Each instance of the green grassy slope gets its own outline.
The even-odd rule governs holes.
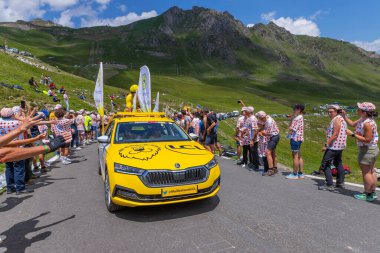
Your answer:
[[[40,105],[45,103],[50,104],[54,104],[50,97],[42,93],[38,93],[29,87],[28,81],[32,76],[39,81],[42,72],[43,73],[50,76],[58,88],[63,85],[68,92],[70,100],[71,107],[77,110],[81,108],[85,108],[90,110],[94,110],[92,96],[95,84],[94,82],[68,73],[55,71],[45,71],[17,60],[13,57],[0,51],[0,69],[2,70],[0,73],[0,82],[11,84],[18,84],[22,86],[24,90],[11,89],[0,86],[0,107],[19,105],[21,100],[25,100],[29,102],[34,102]],[[106,86],[105,89],[105,95],[120,93],[120,89]],[[78,98],[81,91],[85,92],[87,98],[87,102],[84,102]],[[106,106],[110,105],[110,100],[106,96],[105,101]],[[58,95],[59,98],[63,101],[62,96]],[[48,90],[44,87],[41,87],[41,91],[43,89]]]

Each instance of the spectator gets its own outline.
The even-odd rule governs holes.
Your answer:
[[[49,82],[49,88],[53,90],[55,89],[56,90],[57,89],[56,85],[52,82]]]
[[[55,137],[56,136],[63,136],[66,134],[71,136],[72,132],[71,131],[71,126],[74,122],[74,120],[72,119],[68,119],[64,118],[65,114],[65,111],[61,108],[55,110],[55,115],[57,119],[55,124],[53,124],[51,129]],[[69,143],[62,147],[60,152],[61,156],[61,160],[64,165],[66,165],[71,164],[71,160],[72,159],[68,158],[69,152],[70,143],[72,139],[71,137],[69,141]]]
[[[85,133],[84,122],[84,118],[82,114],[84,113],[84,110],[82,109],[77,113],[76,122],[78,132],[79,140],[80,145],[85,145]]]
[[[56,102],[60,102],[60,100],[54,92],[53,95],[53,99],[52,97],[53,102],[58,103]]]
[[[376,121],[373,119],[379,115],[374,104],[367,102],[363,103],[358,103],[358,110],[357,112],[359,119],[355,121],[350,120],[344,113],[344,117],[349,126],[355,127],[355,133],[347,129],[347,134],[356,139],[359,150],[358,158],[358,162],[361,169],[364,185],[364,193],[354,195],[355,198],[359,200],[365,200],[371,202],[375,201],[377,198],[376,190],[377,184],[377,176],[374,167],[379,154],[378,141],[378,131]]]
[[[251,122],[247,111],[248,111],[247,107],[243,107],[242,109],[243,117],[244,115],[243,121],[239,130],[240,136],[239,135],[240,138],[243,150],[243,160],[242,167],[246,167],[248,164],[248,160],[250,145],[251,128],[252,124]]]
[[[304,179],[303,168],[303,159],[301,155],[301,145],[304,140],[304,122],[303,118],[304,110],[304,106],[300,104],[296,104],[294,107],[294,111],[293,118],[290,125],[288,134],[290,139],[290,145],[292,153],[293,163],[293,172],[286,176],[287,179]]]
[[[214,153],[214,147],[217,136],[215,127],[217,123],[217,120],[214,114],[208,111],[210,110],[206,109],[204,111],[204,119],[203,119],[205,127],[205,148],[211,152]]]
[[[250,168],[256,170],[254,171],[259,171],[259,164],[258,143],[258,121],[254,114],[254,109],[251,105],[247,107],[248,116],[250,119],[250,124],[251,122],[250,129],[251,127],[250,134],[250,147],[249,151],[250,155],[250,162],[249,166]]]
[[[62,95],[65,91],[65,87],[63,86],[61,86],[60,90],[59,88],[59,93],[62,93]]]
[[[97,137],[98,120],[97,116],[95,112],[92,112],[90,116],[91,118],[91,141],[95,141]]]
[[[186,133],[189,133],[189,131],[191,123],[191,118],[188,114],[186,110],[182,110],[181,115],[181,121],[180,126],[184,129]]]
[[[7,184],[7,193],[9,194],[13,192],[20,194],[29,192],[25,187],[25,160],[16,161],[10,162],[5,163],[6,171],[5,175]],[[22,122],[14,119],[14,113],[11,108],[3,108],[1,111],[0,130],[1,128],[0,135],[3,136],[9,132],[14,130],[18,128],[22,125]],[[22,133],[14,140],[24,140],[24,133]]]
[[[263,174],[263,176],[271,176],[275,175],[278,171],[277,169],[277,165],[276,148],[279,142],[280,138],[280,133],[277,124],[273,118],[268,115],[263,111],[261,111],[256,114],[256,116],[260,122],[264,125],[264,130],[260,131],[258,134],[266,137],[267,141],[266,155],[268,162],[268,167],[269,165],[268,171]]]
[[[66,110],[69,111],[69,107],[70,109],[69,104],[69,98],[66,91],[65,90],[61,93],[63,93],[63,96],[66,107]]]
[[[241,153],[242,141],[241,136],[242,134],[240,130],[241,129],[243,128],[244,119],[245,117],[243,111],[245,111],[245,110],[244,106],[241,111],[241,116],[238,118],[235,130],[235,139],[237,147],[237,165],[241,165],[245,163],[243,161],[241,158]]]
[[[85,142],[87,145],[90,144],[91,138],[92,137],[91,132],[92,120],[90,116],[90,112],[86,111],[85,113],[84,120],[85,136]]]
[[[67,119],[72,119],[73,121],[72,125],[71,123],[71,128],[72,138],[70,147],[75,149],[77,150],[81,150],[81,148],[79,146],[79,139],[77,126],[76,121],[75,114],[72,110],[69,115],[68,114]]]
[[[36,91],[38,89],[38,85],[36,81],[35,82],[34,77],[32,77],[28,80],[30,81],[28,82],[30,86],[34,88]]]
[[[347,128],[347,124],[341,114],[342,111],[339,105],[334,104],[329,106],[328,107],[328,114],[331,120],[331,121],[327,129],[326,142],[322,150],[324,154],[321,167],[324,172],[326,180],[325,185],[319,187],[320,190],[334,191],[333,180],[331,169],[331,161],[336,168],[338,172],[336,186],[338,188],[344,188],[344,171],[342,159],[342,154],[346,146],[347,135],[346,132]]]

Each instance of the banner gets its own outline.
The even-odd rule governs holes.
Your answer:
[[[96,105],[98,111],[102,118],[104,115],[103,92],[103,66],[101,61],[97,79],[96,82],[96,84],[93,96],[94,96],[95,105]]]
[[[137,93],[141,110],[144,112],[151,112],[151,82],[149,69],[146,65],[140,68],[139,87]]]
[[[157,92],[157,94],[155,102],[155,106],[153,112],[159,112],[159,92]]]

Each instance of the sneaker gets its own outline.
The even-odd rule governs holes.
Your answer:
[[[242,161],[239,161],[235,164],[240,165],[241,165],[245,162]]]
[[[279,168],[275,167],[273,169],[274,174],[277,174],[278,173],[278,169]]]
[[[255,166],[254,165],[253,170],[257,172],[260,171],[260,167],[259,166]]]
[[[71,164],[71,161],[64,159],[62,162],[62,164],[67,165]]]
[[[30,175],[32,176],[29,178],[34,179],[40,178],[40,175],[32,174],[34,175]]]
[[[268,170],[268,171],[263,173],[262,176],[274,176],[275,174],[274,170]]]
[[[16,195],[18,195],[30,193],[34,192],[34,190],[30,189],[23,189],[25,190],[17,191],[16,190]]]
[[[29,180],[25,182],[25,185],[33,185],[34,184],[34,180],[35,179],[31,178]]]
[[[71,158],[67,157],[65,157],[65,160],[71,162],[72,161]]]
[[[78,147],[75,148],[75,150],[81,150],[82,148],[78,146]]]
[[[241,165],[243,169],[244,168],[246,167],[246,164],[243,164]]]
[[[51,170],[49,169],[48,168],[44,166],[45,167],[41,167],[41,174],[45,174]]]
[[[298,173],[298,179],[304,179],[305,177],[303,173]]]
[[[299,179],[298,175],[293,173],[291,173],[285,177],[287,178],[285,179],[290,179],[294,180]]]
[[[334,186],[333,185],[329,186],[328,187],[325,183],[324,185],[318,187],[319,190],[334,192],[335,190]]]
[[[345,184],[344,183],[338,184],[338,182],[335,186],[335,188],[344,189],[345,189]]]
[[[366,201],[371,202],[375,201],[377,198],[377,194],[376,193],[372,193],[369,195],[367,195]]]
[[[7,189],[7,194],[11,194],[17,191],[14,189]]]
[[[38,166],[37,166],[35,167],[34,167],[32,171],[34,174],[38,174],[40,172]]]
[[[354,198],[358,200],[367,200],[367,194],[365,193],[361,193],[363,194],[358,194],[354,195]]]

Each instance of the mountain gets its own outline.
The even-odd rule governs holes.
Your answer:
[[[378,102],[380,93],[380,60],[377,54],[365,51],[347,42],[324,38],[294,35],[273,23],[256,25],[251,28],[246,27],[227,12],[220,12],[200,7],[194,7],[190,10],[183,10],[177,7],[172,7],[161,15],[154,18],[139,21],[126,26],[114,27],[107,26],[75,29],[64,27],[41,21],[6,23],[0,23],[0,39],[17,48],[29,51],[45,62],[64,70],[94,80],[97,69],[95,64],[101,61],[105,62],[106,74],[106,83],[119,87],[137,80],[139,67],[147,64],[155,75],[176,76],[180,75],[195,78],[203,83],[221,88],[231,86],[252,93],[263,94],[267,97],[285,100],[285,103],[303,100],[313,102],[329,101],[333,99],[348,102],[360,99],[371,99]],[[295,96],[287,96],[295,93]]]

